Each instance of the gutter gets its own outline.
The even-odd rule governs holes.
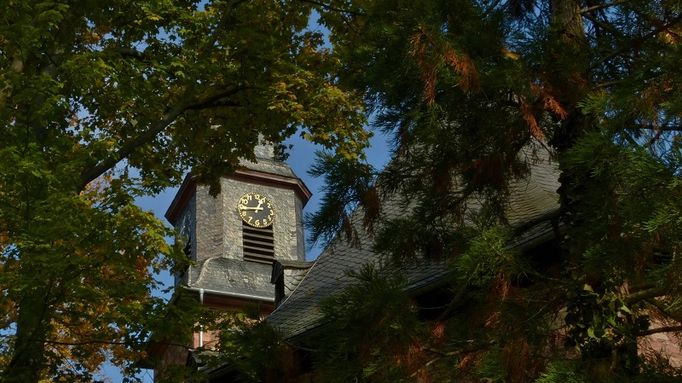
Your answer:
[[[195,292],[199,294],[201,302],[203,303],[203,297],[205,293],[213,295],[253,300],[258,300],[264,302],[270,303],[274,303],[274,297],[267,297],[249,294],[219,291],[215,290],[194,287],[186,286],[181,286],[186,290],[191,292]]]

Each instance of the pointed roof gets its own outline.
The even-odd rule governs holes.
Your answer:
[[[240,167],[224,176],[228,178],[261,185],[292,189],[297,195],[305,206],[313,194],[305,184],[286,163],[275,159],[274,146],[270,143],[263,141],[253,149],[257,161],[240,160]],[[165,214],[166,219],[175,226],[176,220],[196,191],[196,181],[189,172],[185,177],[179,189]]]

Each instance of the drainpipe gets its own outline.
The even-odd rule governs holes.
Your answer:
[[[199,342],[199,346],[200,348],[203,347],[203,342],[204,344],[203,337],[203,324],[200,323]],[[205,289],[201,288],[199,290],[199,297],[201,305],[203,306],[204,300],[204,290]]]

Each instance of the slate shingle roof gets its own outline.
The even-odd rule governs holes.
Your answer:
[[[313,264],[313,262],[298,261],[288,260],[279,260],[279,263],[282,265],[284,274],[284,283],[285,295],[288,296],[291,294],[304,278],[310,268]]]
[[[319,326],[322,317],[319,307],[321,300],[342,290],[352,282],[346,272],[360,269],[364,264],[380,262],[380,255],[371,251],[372,243],[369,235],[363,235],[361,214],[355,214],[352,218],[352,223],[359,233],[360,246],[352,246],[342,239],[334,240],[331,245],[324,250],[291,295],[269,316],[268,321],[286,338],[292,338]],[[552,225],[547,218],[558,209],[558,169],[548,158],[542,158],[535,161],[527,178],[513,182],[510,186],[509,206],[506,211],[508,222],[515,227],[524,226],[523,233],[509,245],[515,247],[552,238]],[[405,267],[404,271],[408,281],[408,290],[420,289],[442,280],[449,273],[443,262],[433,263],[422,262]],[[384,207],[384,213],[387,218],[399,217],[402,210],[398,203],[387,202]]]

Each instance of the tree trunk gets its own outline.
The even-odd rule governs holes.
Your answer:
[[[41,286],[37,286],[24,293],[19,302],[16,337],[11,360],[1,376],[2,383],[21,383],[38,382],[45,367],[45,357],[48,328],[47,314],[49,310],[49,304],[47,300],[47,290]]]
[[[551,6],[552,12],[548,40],[546,67],[547,79],[556,98],[568,113],[567,117],[553,135],[551,143],[561,154],[574,145],[578,137],[588,129],[587,121],[577,108],[577,103],[587,94],[589,81],[588,74],[589,66],[587,50],[588,47],[580,10],[580,2],[573,0],[551,0]]]
[[[580,0],[551,0],[551,24],[548,39],[547,74],[551,89],[557,99],[568,113],[567,117],[554,133],[550,142],[559,154],[561,173],[559,179],[561,185],[558,191],[560,198],[562,219],[571,227],[578,227],[583,223],[577,208],[582,203],[591,174],[583,169],[579,170],[565,167],[561,158],[583,136],[597,127],[593,121],[578,109],[578,103],[587,95],[591,88],[589,71],[588,46],[582,18]],[[607,378],[611,379],[621,374],[630,375],[638,373],[636,339],[625,340],[625,345],[615,346],[609,342],[604,342],[601,347],[594,347],[591,351],[583,350],[583,358],[590,361],[589,375],[600,380]],[[574,276],[578,283],[589,283],[597,292],[602,282],[598,275],[587,270],[580,270],[584,275]],[[580,260],[582,256],[581,249],[574,249],[567,243],[564,247],[564,254],[568,260]]]
[[[583,22],[580,13],[580,2],[576,0],[551,0],[551,25],[549,31],[545,74],[550,87],[556,98],[567,112],[567,116],[555,130],[552,135],[550,143],[557,151],[560,159],[559,163],[561,172],[559,177],[560,187],[558,191],[560,197],[561,213],[563,219],[571,226],[577,224],[574,207],[578,200],[574,196],[580,196],[584,191],[582,187],[584,174],[577,174],[572,170],[564,167],[561,158],[569,149],[573,147],[580,136],[590,129],[590,123],[578,108],[577,104],[586,94],[588,90],[588,57],[586,51],[587,45]]]

